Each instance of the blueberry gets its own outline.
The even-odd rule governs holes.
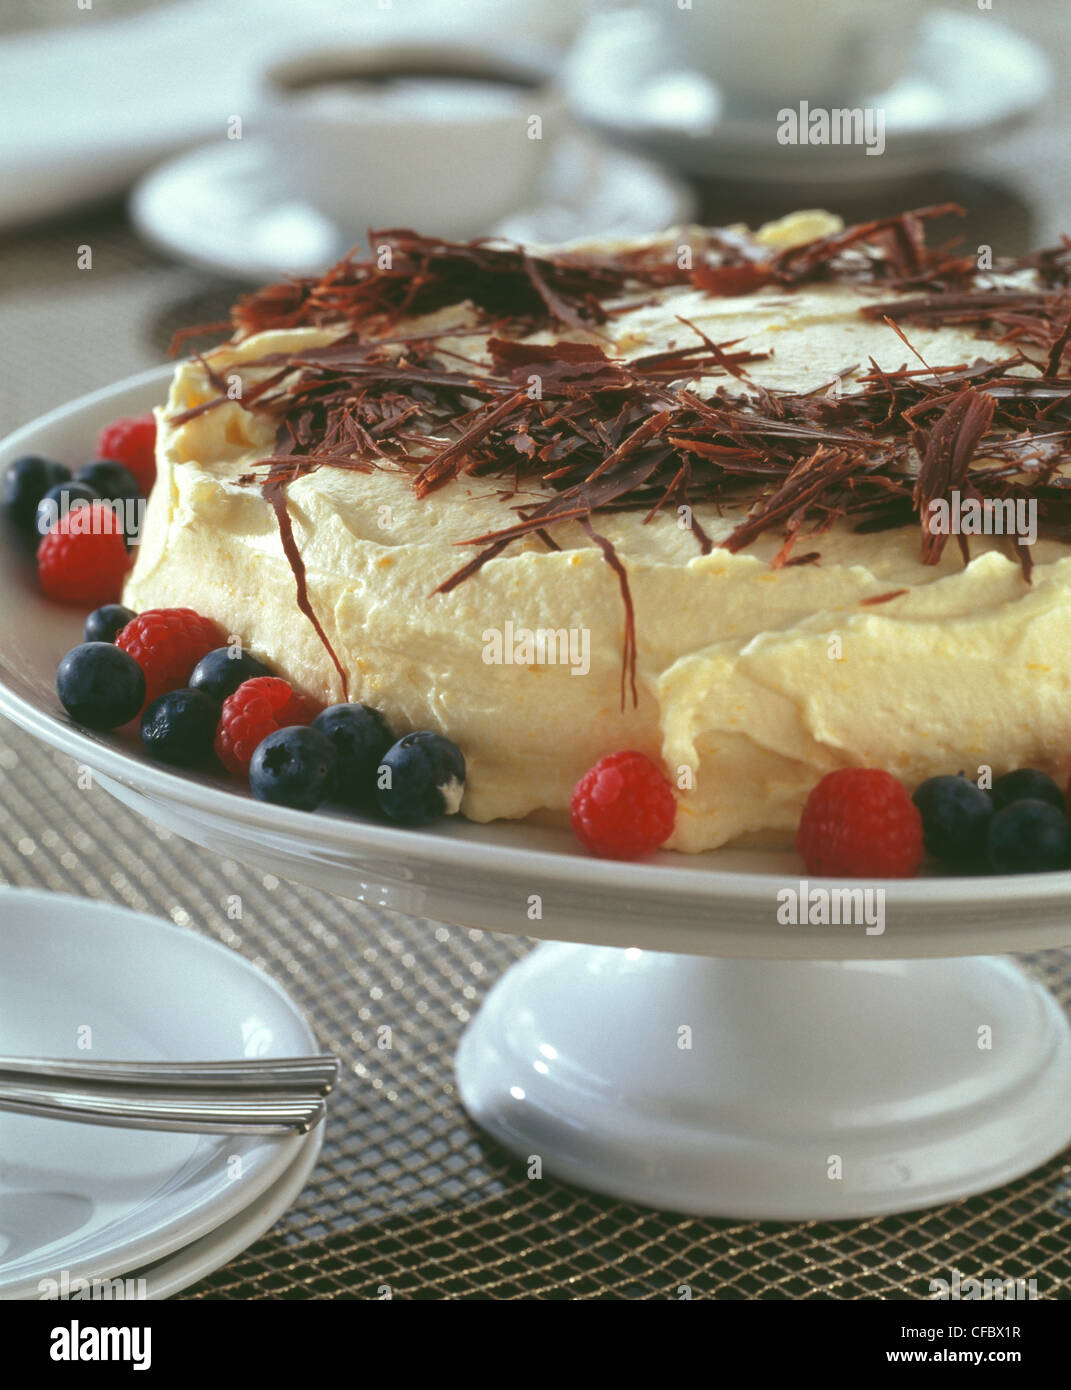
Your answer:
[[[57,670],[56,687],[61,703],[76,722],[94,729],[112,729],[125,723],[138,714],[146,694],[145,675],[132,656],[111,643],[95,641],[76,646],[63,657]]]
[[[87,618],[84,627],[84,642],[113,642],[123,627],[137,615],[132,610],[118,604],[107,604],[92,611]]]
[[[1066,809],[1064,793],[1055,781],[1045,773],[1032,768],[1023,768],[1002,775],[995,780],[992,790],[992,796],[995,809],[999,810],[1015,802],[1028,799],[1046,801],[1062,811]]]
[[[205,761],[210,753],[220,714],[220,703],[203,692],[187,688],[173,691],[160,696],[149,705],[141,719],[141,738],[148,752],[157,759],[178,765],[194,766]]]
[[[1071,867],[1071,827],[1065,814],[1046,800],[1028,799],[1015,802],[994,813],[990,823],[988,837],[988,855],[991,868],[998,873],[1018,873],[1041,872]]]
[[[197,663],[189,679],[190,688],[202,691],[221,702],[234,692],[246,680],[275,674],[268,667],[247,652],[237,647],[223,646],[210,652]]]
[[[464,789],[466,766],[463,754],[451,741],[434,731],[420,731],[406,735],[391,747],[382,758],[377,775],[377,804],[384,815],[397,823],[414,826],[428,823],[443,815],[457,813]]]
[[[136,479],[129,469],[119,462],[108,460],[96,460],[76,469],[74,476],[75,481],[83,483],[91,488],[101,497],[111,501],[121,501],[138,499],[142,495]]]
[[[99,494],[85,483],[74,481],[58,483],[46,490],[38,504],[35,515],[35,528],[38,536],[42,537],[49,531],[59,518],[67,514],[72,506],[99,500]]]
[[[28,455],[13,460],[4,473],[3,482],[3,507],[17,531],[22,535],[36,542],[38,536],[34,525],[37,506],[47,490],[70,479],[70,471],[62,464],[40,456]]]
[[[127,503],[141,501],[141,493],[135,476],[120,462],[109,460],[96,460],[77,469],[74,476],[74,481],[91,488],[101,497],[116,507],[123,521],[124,537],[129,548],[136,540],[140,521],[136,513],[128,516]]]
[[[394,735],[380,712],[367,705],[352,703],[331,706],[320,713],[312,722],[312,727],[327,735],[335,746],[338,759],[335,792],[339,800],[357,808],[369,809],[375,804],[376,772],[382,758],[394,742]]]
[[[989,823],[993,813],[992,797],[961,775],[933,777],[922,783],[914,793],[913,800],[922,817],[925,849],[942,862],[964,865],[977,861],[984,855]]]
[[[263,739],[254,752],[249,771],[251,788],[258,799],[303,810],[313,810],[331,794],[337,760],[333,743],[325,734],[309,726],[293,726],[277,730]]]

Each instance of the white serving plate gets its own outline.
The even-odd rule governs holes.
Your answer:
[[[0,1055],[185,1061],[246,1056],[296,1056],[315,1051],[314,1036],[279,986],[235,953],[196,933],[110,904],[40,891],[0,888]],[[0,1167],[0,1298],[40,1298],[42,1279],[112,1277],[135,1265],[161,1259],[237,1216],[282,1178],[303,1151],[304,1137],[218,1136],[131,1130],[0,1113],[3,1161]],[[79,1050],[80,1029],[91,1028],[91,1050]]]
[[[190,840],[269,872],[373,904],[444,921],[584,946],[546,945],[506,974],[464,1036],[459,1056],[459,1088],[468,1110],[500,1141],[522,1157],[542,1155],[550,1172],[629,1198],[701,1213],[791,1218],[852,1216],[915,1207],[980,1190],[1029,1170],[1071,1141],[1071,1029],[1054,999],[1016,967],[987,954],[1071,945],[1071,873],[985,878],[933,876],[862,885],[885,893],[885,930],[777,923],[777,890],[801,884],[802,866],[792,852],[724,850],[693,856],[665,853],[628,865],[591,858],[565,832],[510,822],[481,826],[457,821],[417,831],[326,813],[308,814],[258,802],[234,782],[171,771],[149,761],[137,744],[75,728],[53,694],[54,666],[80,635],[82,615],[41,598],[31,568],[6,548],[0,558],[0,711],[42,740],[91,768],[98,782],[132,808]],[[31,450],[75,463],[90,452],[98,427],[118,414],[140,413],[164,398],[170,368],[161,368],[74,401],[17,431],[0,446],[0,463]],[[844,1158],[844,1178],[828,1177],[827,1156]],[[985,1025],[997,1041],[983,1051],[976,1034]],[[532,894],[541,898],[541,916],[528,915]]]

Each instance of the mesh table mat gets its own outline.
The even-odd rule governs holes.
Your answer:
[[[995,1193],[918,1214],[848,1223],[766,1224],[681,1217],[591,1195],[547,1178],[536,1181],[470,1124],[456,1096],[451,1061],[461,1030],[494,980],[529,948],[526,942],[389,914],[260,874],[170,836],[117,804],[100,788],[74,794],[75,766],[0,720],[0,878],[9,883],[101,898],[162,916],[219,939],[279,979],[306,1013],[323,1043],[344,1058],[343,1081],[331,1104],[323,1156],[300,1198],[266,1236],[225,1267],[181,1295],[190,1298],[376,1298],[387,1285],[396,1298],[679,1298],[684,1285],[695,1298],[925,1299],[930,1279],[955,1270],[1036,1279],[1040,1297],[1071,1297],[1071,1162],[1066,1155]],[[0,239],[3,357],[0,379],[0,431],[5,432],[49,407],[160,360],[175,327],[222,318],[235,289],[160,260],[136,241],[118,212],[104,211]],[[1063,951],[1033,957],[1034,968],[1071,1008],[1071,962]],[[93,246],[93,272],[75,269],[77,246]],[[376,1047],[376,1029],[385,1022],[394,1030],[392,1050]],[[242,920],[229,919],[226,902],[241,897]]]

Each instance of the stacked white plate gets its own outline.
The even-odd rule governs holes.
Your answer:
[[[105,1297],[104,1281],[131,1280],[121,1296],[163,1299],[217,1269],[264,1233],[295,1200],[314,1166],[322,1140],[322,1125],[303,1137],[217,1136],[130,1130],[0,1113],[0,1299],[93,1296],[93,1280]],[[164,1061],[307,1055],[318,1050],[310,1028],[281,988],[234,952],[188,929],[108,904],[37,891],[0,889],[0,1055]]]

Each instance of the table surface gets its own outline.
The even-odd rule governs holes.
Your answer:
[[[925,1298],[930,1280],[949,1272],[1036,1279],[1041,1297],[1071,1297],[1071,1163],[1066,1154],[1009,1187],[941,1209],[863,1222],[778,1224],[702,1219],[652,1211],[587,1193],[547,1178],[538,1181],[475,1130],[458,1102],[451,1061],[461,1030],[494,980],[529,948],[527,942],[390,914],[263,875],[170,836],[117,805],[101,788],[77,791],[73,764],[0,721],[0,881],[99,898],[160,915],[225,942],[280,980],[306,1012],[323,1043],[343,1058],[343,1082],[332,1102],[323,1157],[303,1195],[265,1238],[183,1295],[189,1298],[376,1298],[385,1284],[400,1298],[677,1298],[685,1285],[695,1298]],[[160,258],[135,239],[119,207],[78,214],[0,238],[0,434],[74,396],[161,361],[175,328],[222,318],[237,288]],[[836,204],[854,218],[958,196],[973,208],[967,236],[1013,254],[1071,231],[1070,88],[1062,82],[1043,121],[983,155],[971,169]],[[722,185],[700,189],[704,214],[712,221],[775,216],[800,202],[792,189],[769,194]],[[1071,1008],[1071,959],[1052,951],[1029,962]],[[1057,10],[1046,1],[1027,16],[1039,34]],[[76,269],[76,249],[93,247],[93,270]],[[393,1028],[392,1050],[375,1046],[381,1023]],[[241,921],[226,914],[235,893],[242,899]]]

